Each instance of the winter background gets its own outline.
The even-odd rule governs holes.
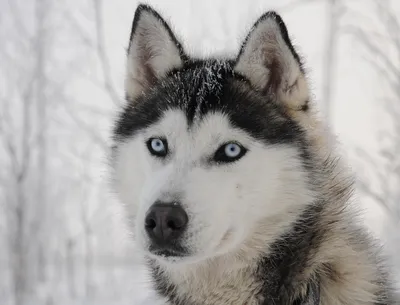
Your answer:
[[[150,295],[149,280],[125,228],[120,208],[107,184],[106,158],[112,120],[123,103],[123,87],[125,56],[131,24],[137,1],[126,0],[0,0],[0,305],[59,305],[92,304],[127,305],[138,304]],[[400,142],[400,3],[394,0],[251,0],[203,0],[149,1],[172,25],[190,54],[200,56],[224,52],[235,56],[240,43],[255,20],[266,10],[275,9],[282,15],[297,46],[305,58],[315,97],[324,116],[340,139],[345,154],[357,175],[357,201],[365,211],[365,224],[383,243],[391,258],[400,282]]]

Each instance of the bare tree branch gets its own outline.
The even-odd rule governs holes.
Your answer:
[[[280,8],[280,10],[285,11],[291,11],[296,9],[301,6],[318,2],[318,0],[297,0],[293,1]]]
[[[386,74],[389,70],[390,72],[395,77],[399,77],[399,73],[398,69],[389,59],[385,53],[376,45],[372,42],[364,31],[354,26],[347,26],[347,28],[346,29],[348,33],[352,34],[355,39],[361,42],[364,47],[372,54],[378,56],[381,61],[385,64],[386,70]]]
[[[99,57],[103,72],[104,84],[105,88],[115,105],[121,105],[122,102],[119,97],[112,83],[110,66],[109,65],[105,48],[103,36],[104,31],[103,26],[102,11],[101,13],[102,5],[102,0],[93,0],[94,11],[95,13],[96,37],[97,37],[96,42],[96,46],[97,52]]]
[[[386,31],[391,39],[392,42],[394,42],[399,57],[400,55],[400,38],[398,34],[400,31],[400,26],[398,18],[394,13],[395,11],[392,6],[390,1],[384,0],[375,0],[376,5],[378,13],[381,17],[381,20],[385,23]]]
[[[389,216],[393,212],[387,204],[386,200],[379,194],[373,191],[372,190],[371,186],[364,182],[360,180],[357,181],[357,186],[361,192],[370,197],[375,201],[383,208],[384,208],[386,212]]]
[[[108,147],[108,146],[105,140],[99,135],[97,130],[95,130],[92,126],[81,119],[67,106],[67,103],[63,103],[64,108],[67,112],[72,120],[84,131],[91,136],[91,137],[95,142],[98,145],[105,151],[107,151]]]

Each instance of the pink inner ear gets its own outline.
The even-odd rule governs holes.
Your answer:
[[[138,46],[137,53],[137,60],[136,58],[137,65],[137,69],[141,69],[138,74],[137,80],[140,81],[143,87],[147,87],[155,83],[156,79],[157,79],[156,74],[151,64],[152,62],[152,52],[153,52],[146,41],[148,38],[142,35],[142,44]]]

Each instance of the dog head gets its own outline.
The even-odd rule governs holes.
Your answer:
[[[126,208],[129,223],[139,245],[148,255],[162,262],[194,262],[229,253],[240,255],[241,251],[261,250],[268,240],[288,224],[288,220],[309,202],[310,190],[307,169],[308,154],[303,130],[290,114],[294,111],[306,112],[308,103],[308,86],[300,59],[291,43],[284,23],[275,12],[267,12],[256,22],[246,38],[236,59],[195,59],[188,56],[166,22],[150,7],[140,4],[134,18],[127,56],[126,92],[127,104],[121,113],[114,132],[115,146],[112,159],[115,189]]]

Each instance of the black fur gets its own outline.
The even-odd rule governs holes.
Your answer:
[[[115,128],[115,139],[120,141],[132,136],[138,131],[156,122],[167,109],[181,109],[186,115],[189,126],[211,112],[219,112],[228,116],[233,126],[243,129],[257,139],[270,144],[283,144],[299,142],[302,138],[302,130],[285,112],[283,108],[270,97],[260,92],[254,91],[242,77],[235,74],[233,70],[233,65],[231,61],[199,60],[187,62],[182,69],[171,71],[167,77],[156,83],[146,95],[141,95],[135,101],[131,101],[122,112]]]
[[[275,242],[271,246],[271,253],[260,261],[259,266],[260,266],[256,276],[263,285],[263,292],[265,299],[264,304],[303,304],[302,300],[306,300],[310,296],[303,298],[299,295],[295,300],[293,297],[300,287],[306,285],[309,292],[315,295],[315,297],[319,295],[318,289],[318,274],[314,274],[310,279],[303,279],[304,270],[311,267],[308,262],[313,261],[311,256],[317,253],[318,248],[324,239],[326,233],[329,228],[321,228],[320,223],[320,219],[323,208],[324,202],[320,201],[306,209],[294,225],[290,231],[282,236]],[[318,270],[318,266],[313,266],[315,270]]]

